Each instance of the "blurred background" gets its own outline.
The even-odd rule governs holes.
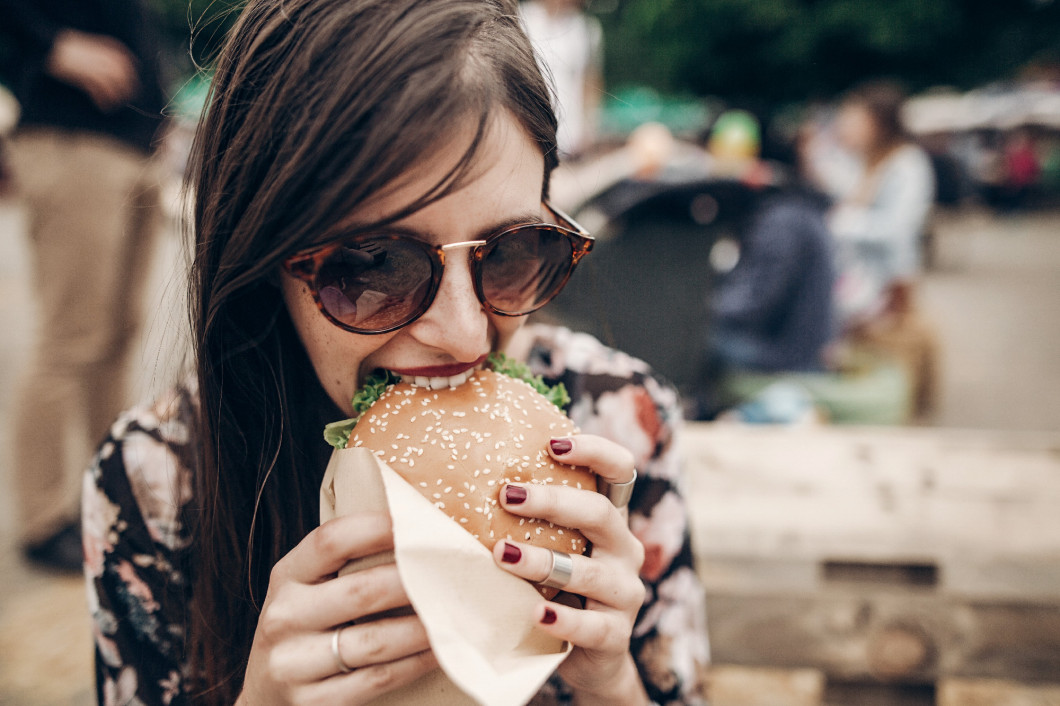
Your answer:
[[[1052,0],[900,0],[872,4],[851,0],[545,0],[524,5],[526,24],[555,83],[560,106],[562,163],[553,180],[552,199],[597,235],[597,249],[545,315],[646,359],[682,391],[688,423],[684,441],[695,546],[707,591],[713,661],[709,681],[714,704],[1060,704],[1060,358],[1060,4]],[[209,89],[210,59],[240,10],[237,2],[150,0],[144,3],[157,43],[167,121],[157,149],[162,216],[154,247],[146,257],[145,321],[133,345],[130,400],[151,398],[173,379],[187,349],[183,304],[185,255],[178,192],[195,123]],[[0,455],[0,704],[93,704],[91,641],[80,579],[27,560],[15,534],[12,453]],[[6,148],[0,160],[0,443],[12,448],[19,382],[31,364],[39,322],[28,238],[29,218]],[[0,25],[0,131],[7,145],[20,122],[16,89],[21,44]],[[71,441],[68,462],[79,469],[96,438]]]

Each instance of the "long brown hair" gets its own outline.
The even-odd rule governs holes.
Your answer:
[[[341,415],[322,389],[291,324],[276,283],[276,270],[287,255],[326,240],[354,209],[427,158],[469,120],[478,124],[477,137],[447,178],[388,220],[397,220],[452,191],[467,174],[493,114],[508,109],[546,155],[543,196],[555,161],[555,121],[548,90],[518,21],[515,0],[252,0],[246,7],[218,58],[210,101],[196,138],[189,184],[194,194],[195,253],[191,286],[191,313],[201,408],[195,471],[195,501],[187,516],[193,531],[194,596],[189,617],[189,656],[198,702],[231,704],[239,692],[270,570],[318,521],[319,486],[329,450],[321,439],[322,424]]]

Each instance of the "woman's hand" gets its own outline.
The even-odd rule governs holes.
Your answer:
[[[591,557],[573,556],[573,574],[564,591],[585,597],[584,610],[542,600],[537,614],[540,629],[571,644],[576,648],[560,668],[560,674],[575,691],[577,703],[645,704],[649,702],[628,649],[635,620],[646,594],[638,574],[644,559],[644,548],[629,530],[626,510],[615,508],[606,497],[596,492],[557,485],[512,484],[500,489],[500,500],[507,511],[520,516],[537,518],[581,531],[592,545]],[[558,462],[589,467],[598,475],[617,484],[627,482],[634,476],[634,457],[621,446],[598,436],[579,435],[552,440],[549,451]],[[512,573],[536,583],[545,580],[552,566],[550,550],[515,541],[500,541],[494,548],[495,562]]]
[[[57,34],[46,62],[46,69],[55,78],[83,90],[101,112],[110,114],[135,97],[140,88],[135,57],[124,44],[110,36],[85,33],[70,29],[64,29]]]
[[[385,515],[375,513],[337,518],[318,527],[275,565],[255,634],[239,704],[361,704],[417,678],[437,666],[422,623],[416,615],[389,617],[346,627],[350,621],[410,604],[393,562],[340,576],[335,575],[348,561],[393,549],[391,522]],[[337,645],[342,666],[333,651],[335,631],[341,629]]]

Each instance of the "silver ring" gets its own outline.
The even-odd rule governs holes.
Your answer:
[[[556,550],[551,550],[551,564],[548,574],[544,580],[540,582],[541,586],[563,590],[570,583],[572,576],[574,564],[573,560],[570,554]]]
[[[624,483],[614,483],[607,480],[601,476],[597,476],[597,491],[607,497],[616,508],[621,508],[627,506],[633,494],[633,488],[637,478],[637,472],[634,467],[632,479]]]
[[[339,649],[339,636],[342,630],[345,626],[341,626],[336,628],[332,635],[331,648],[336,665],[343,674],[347,674],[353,671],[353,668],[346,664],[341,655]]]

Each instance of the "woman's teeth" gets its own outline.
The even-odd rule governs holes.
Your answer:
[[[456,387],[466,382],[471,375],[476,371],[469,370],[454,376],[442,377],[429,377],[423,376],[407,377],[403,377],[402,380],[418,387],[434,390]]]

